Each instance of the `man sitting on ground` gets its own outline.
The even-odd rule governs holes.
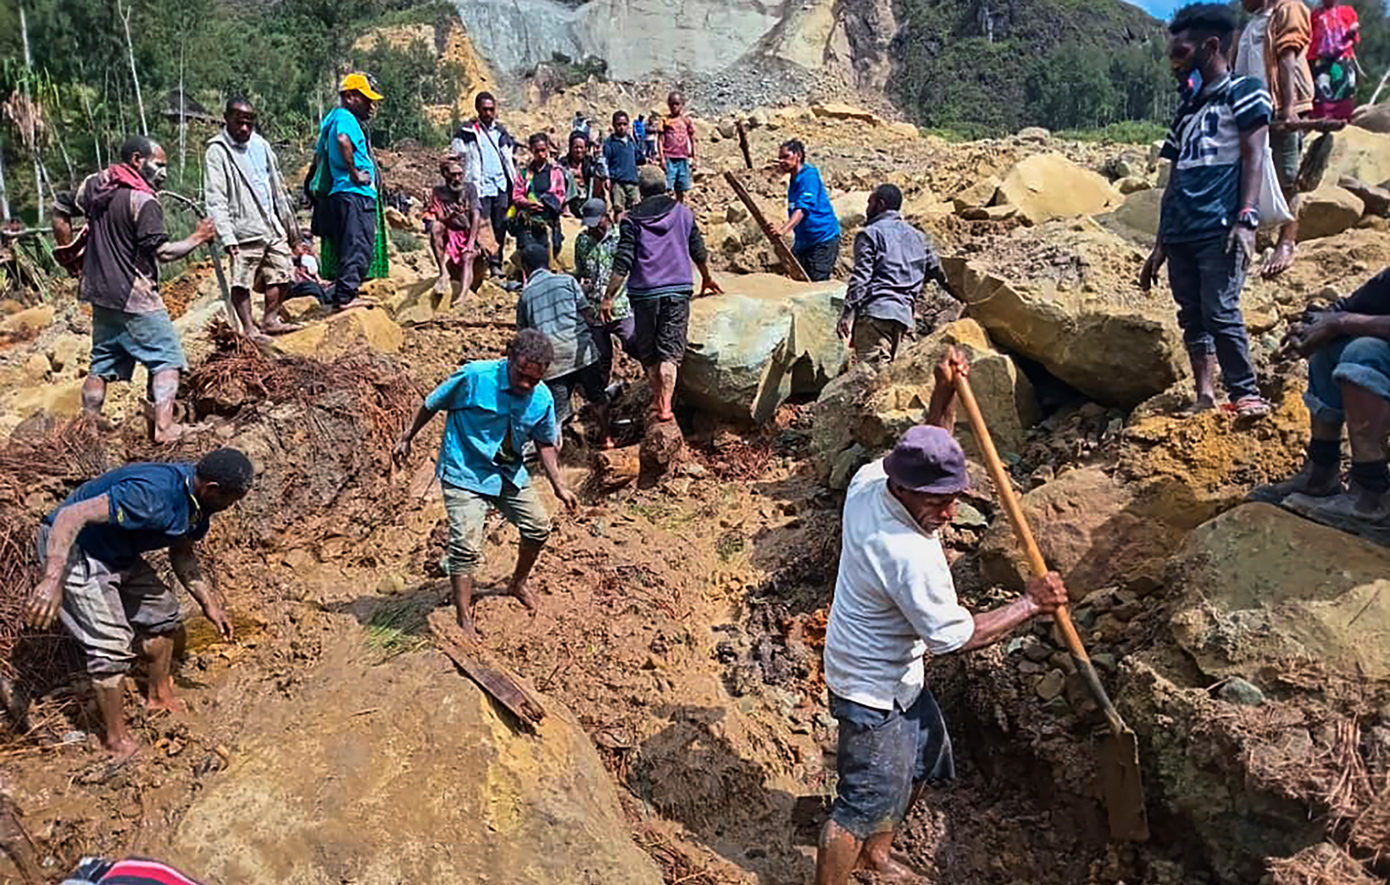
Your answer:
[[[517,306],[517,328],[539,330],[552,344],[554,355],[543,379],[553,395],[556,421],[562,432],[572,415],[572,395],[579,388],[593,409],[599,429],[599,438],[606,447],[610,443],[606,383],[601,374],[600,355],[590,330],[600,325],[576,279],[568,274],[552,273],[547,269],[548,255],[544,246],[530,243],[520,254],[525,281]]]
[[[114,757],[129,758],[138,748],[128,729],[124,714],[124,679],[136,658],[135,642],[148,665],[148,709],[173,712],[180,710],[170,675],[172,655],[184,640],[180,604],[172,591],[142,556],[147,552],[168,547],[171,569],[225,641],[233,638],[233,624],[201,570],[193,545],[207,534],[211,516],[234,505],[249,491],[254,478],[254,468],[243,452],[219,448],[197,463],[137,463],[118,468],[83,484],[41,522],[38,544],[44,577],[26,600],[27,623],[43,630],[58,616],[82,648],[104,726],[103,745]]]
[[[694,293],[691,268],[692,261],[701,274],[701,294],[723,292],[708,270],[706,247],[692,211],[666,194],[666,180],[659,167],[643,167],[638,178],[642,201],[623,217],[612,274],[601,305],[601,320],[606,324],[613,321],[615,298],[625,285],[635,319],[636,348],[651,385],[655,418],[662,422],[674,420],[672,405],[678,368],[686,349],[691,297]]]
[[[1300,473],[1286,482],[1254,491],[1251,498],[1284,505],[1314,520],[1338,526],[1356,523],[1390,527],[1390,473],[1387,469],[1386,437],[1390,430],[1390,270],[1385,270],[1324,311],[1311,311],[1289,331],[1288,343],[1308,360],[1308,386],[1304,398],[1310,410],[1310,438],[1305,465]],[[1341,436],[1345,423],[1351,448],[1350,489],[1344,488],[1341,479]]]
[[[838,219],[818,170],[805,162],[805,146],[800,140],[792,139],[782,144],[779,150],[778,163],[781,170],[789,175],[788,192],[788,221],[779,229],[779,237],[794,231],[793,255],[812,281],[827,281],[833,273],[839,255],[841,230]]]
[[[433,188],[425,216],[432,250],[439,273],[434,289],[435,296],[442,296],[449,290],[451,279],[457,287],[456,294],[470,291],[474,275],[474,259],[478,256],[477,238],[481,221],[481,211],[476,186],[467,180],[463,161],[460,156],[452,156],[441,161],[439,169],[444,183]]]
[[[827,629],[824,662],[831,712],[838,721],[837,796],[818,843],[816,885],[845,885],[853,869],[864,869],[894,880],[919,881],[889,856],[895,831],[929,783],[955,777],[951,743],[942,714],[924,680],[924,657],[980,648],[996,643],[1036,616],[1050,613],[1068,600],[1065,588],[1055,572],[1028,582],[1022,599],[974,616],[960,604],[937,532],[955,517],[957,497],[969,487],[965,455],[953,437],[956,377],[969,371],[964,358],[953,349],[939,362],[926,425],[908,430],[889,455],[860,469],[850,484],[844,507],[841,559]]]
[[[902,193],[896,185],[882,184],[868,198],[865,227],[855,236],[853,269],[848,284],[842,316],[837,327],[840,337],[850,339],[855,358],[874,365],[894,359],[903,336],[915,327],[915,303],[926,279],[934,280],[948,293],[954,295],[937,256],[924,234],[901,217]]]
[[[412,440],[440,410],[448,412],[435,471],[441,482],[450,535],[444,564],[453,588],[459,626],[473,640],[479,639],[474,623],[474,573],[481,562],[485,525],[489,506],[498,510],[520,531],[521,541],[508,592],[534,614],[540,602],[529,589],[526,581],[551,531],[550,519],[530,483],[523,457],[526,441],[533,442],[556,497],[572,510],[579,503],[560,473],[556,444],[559,435],[551,393],[542,382],[555,353],[544,335],[533,329],[520,330],[508,347],[506,359],[471,362],[463,366],[428,395],[393,450],[393,459],[401,466],[410,457]]]

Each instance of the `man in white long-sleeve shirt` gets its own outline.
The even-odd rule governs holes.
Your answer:
[[[991,645],[1034,616],[1050,613],[1067,601],[1065,588],[1055,572],[1029,582],[1023,598],[992,611],[973,615],[959,603],[937,531],[955,517],[957,497],[969,487],[964,453],[953,437],[955,381],[969,366],[953,348],[939,362],[926,425],[909,429],[888,456],[861,469],[850,484],[844,509],[841,557],[825,646],[824,667],[831,711],[839,723],[837,796],[818,845],[816,885],[843,885],[854,868],[867,869],[895,879],[916,880],[909,870],[889,858],[894,832],[927,783],[954,777],[950,739],[941,713],[924,679],[924,654],[939,655]]]

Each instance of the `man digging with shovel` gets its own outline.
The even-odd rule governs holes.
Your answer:
[[[965,455],[954,438],[956,382],[970,371],[965,358],[953,348],[939,362],[925,426],[909,429],[888,456],[861,468],[850,485],[844,509],[841,557],[824,652],[825,677],[830,693],[830,709],[839,724],[837,797],[821,835],[817,857],[816,885],[844,885],[854,869],[868,870],[897,881],[921,880],[889,855],[894,833],[929,781],[950,779],[955,775],[951,744],[942,715],[924,680],[924,657],[990,646],[1030,619],[1056,610],[1069,599],[1060,577],[1053,571],[1029,581],[1020,600],[975,616],[960,605],[937,532],[955,517],[957,497],[969,487]]]

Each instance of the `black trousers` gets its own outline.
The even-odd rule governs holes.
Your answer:
[[[331,295],[334,305],[345,305],[358,297],[358,293],[374,255],[376,228],[375,202],[372,198],[352,193],[331,194],[327,201],[328,229],[327,235],[334,243],[338,261],[337,273]]]
[[[506,214],[510,204],[510,198],[508,194],[499,194],[494,196],[480,198],[481,216],[490,223],[493,234],[497,244],[497,252],[495,256],[489,256],[489,263],[494,267],[500,267],[502,263],[503,248],[506,240]]]

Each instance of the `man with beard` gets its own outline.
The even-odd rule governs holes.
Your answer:
[[[293,277],[293,253],[300,237],[293,206],[287,195],[273,148],[256,130],[257,113],[247,99],[236,96],[227,102],[224,115],[225,128],[209,139],[205,159],[205,183],[208,212],[216,228],[219,239],[231,260],[230,288],[233,305],[244,332],[254,340],[268,341],[267,335],[291,332],[300,326],[282,323],[278,312]],[[252,319],[251,290],[264,292],[265,302],[262,324],[258,327]]]
[[[168,175],[164,148],[146,136],[130,136],[119,147],[120,162],[88,177],[80,187],[75,203],[89,222],[78,298],[92,305],[92,342],[89,375],[82,387],[83,410],[90,415],[100,415],[109,381],[129,381],[138,362],[149,372],[148,393],[153,412],[152,436],[157,443],[173,443],[192,429],[174,422],[174,405],[181,370],[188,366],[182,346],[159,292],[159,263],[179,260],[215,237],[213,221],[200,219],[190,237],[170,243],[157,191]]]
[[[440,273],[433,292],[440,297],[448,290],[450,280],[457,281],[459,293],[470,291],[474,274],[474,257],[478,254],[477,239],[480,222],[480,205],[476,186],[468,180],[461,160],[454,155],[440,162],[440,172],[444,183],[433,188],[426,212],[430,243]]]

